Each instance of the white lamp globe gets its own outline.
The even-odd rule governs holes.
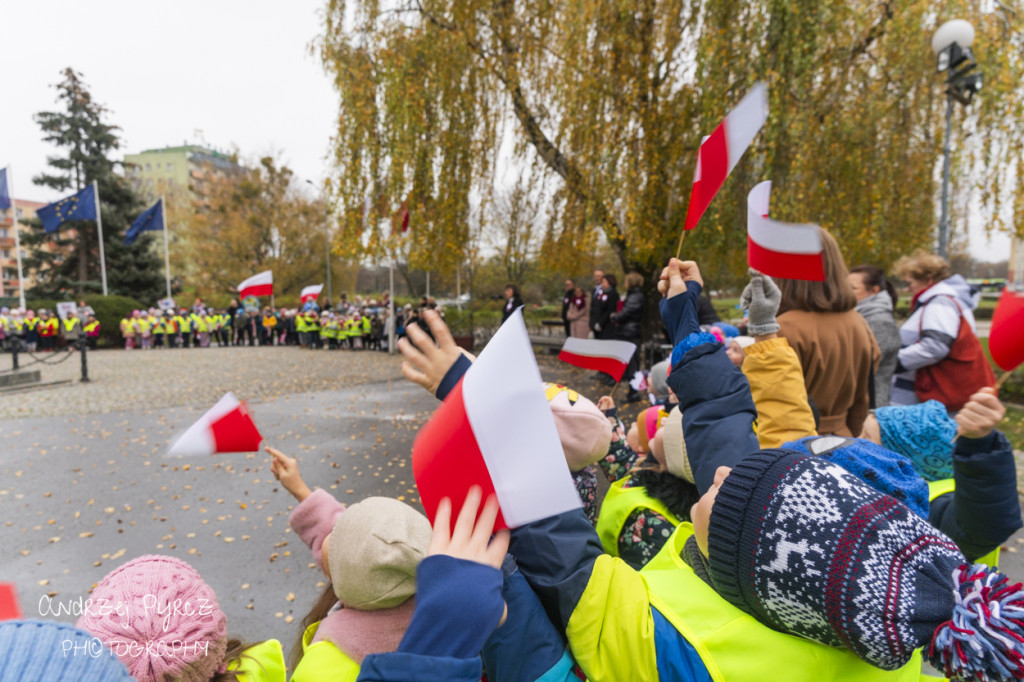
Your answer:
[[[955,19],[945,23],[937,29],[932,39],[931,46],[934,53],[938,54],[955,42],[962,48],[968,48],[972,45],[975,35],[975,31],[973,27],[967,20]]]

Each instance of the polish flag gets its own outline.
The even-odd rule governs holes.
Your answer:
[[[167,455],[177,457],[207,455],[234,452],[253,452],[258,451],[262,438],[252,419],[246,403],[238,401],[232,393],[228,392],[221,398],[219,402],[188,429],[170,448]]]
[[[768,219],[771,181],[764,181],[754,187],[748,195],[748,262],[750,267],[772,277],[798,280],[825,281],[822,255],[823,247],[819,225],[810,224],[791,224]]]
[[[636,345],[630,342],[618,340],[585,339],[574,337],[568,337],[565,342],[559,354],[559,358],[569,364],[586,369],[596,370],[610,375],[617,380],[620,380],[636,350]]]
[[[243,299],[250,296],[273,296],[273,284],[272,271],[268,270],[248,278],[237,286],[239,299]]]
[[[989,337],[989,348],[993,359],[1000,368],[1009,373],[1024,362],[1024,294],[1004,287],[994,312]]]
[[[311,285],[303,288],[300,295],[300,299],[303,304],[309,301],[315,301],[319,296],[322,291],[324,284],[318,285]]]
[[[24,618],[18,602],[17,592],[14,585],[10,583],[0,583],[0,621],[9,620],[19,620]]]
[[[481,486],[485,500],[494,493],[501,507],[494,530],[516,527],[582,506],[571,477],[520,309],[516,311],[501,327],[431,419],[419,431],[412,448],[412,467],[423,507],[432,523],[441,499],[451,498],[453,524],[471,486]]]
[[[691,192],[684,229],[689,230],[694,228],[729,175],[766,121],[768,114],[767,85],[760,81],[753,88],[727,116],[711,135],[704,139],[699,150],[694,184]]]

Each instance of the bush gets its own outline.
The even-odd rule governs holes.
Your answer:
[[[130,315],[133,310],[143,310],[143,305],[135,299],[123,296],[115,296],[89,295],[84,297],[85,302],[92,307],[100,324],[100,337],[99,341],[101,346],[116,347],[122,345],[122,338],[120,332],[120,320]]]

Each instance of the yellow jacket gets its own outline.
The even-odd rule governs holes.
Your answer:
[[[758,441],[762,448],[779,448],[782,444],[816,434],[814,417],[809,404],[800,360],[785,338],[778,337],[756,343],[746,348],[742,369],[748,380],[753,400],[758,413],[757,430]]]

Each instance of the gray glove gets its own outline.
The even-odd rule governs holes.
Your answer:
[[[748,311],[748,333],[752,336],[760,336],[778,332],[780,328],[775,317],[781,301],[781,291],[771,278],[752,269],[748,271],[751,276],[751,281],[744,289],[741,296],[741,307]]]

